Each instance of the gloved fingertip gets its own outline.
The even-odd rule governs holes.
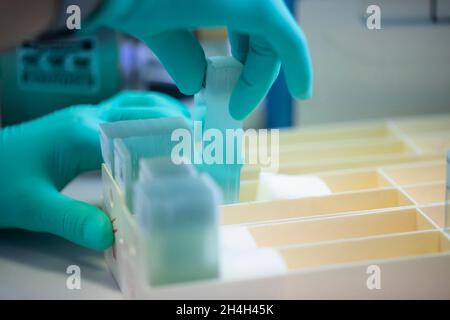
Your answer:
[[[181,29],[183,30],[167,31],[154,35],[147,39],[143,39],[158,57],[178,87],[181,93],[188,95],[192,95],[200,91],[203,82],[206,65],[206,59],[204,51],[198,40],[189,29]]]
[[[245,113],[241,111],[237,108],[234,108],[230,106],[230,113],[232,117],[236,120],[240,121],[244,119],[248,114]]]
[[[200,63],[199,61],[200,67],[196,68],[187,74],[182,76],[178,75],[175,81],[180,92],[185,95],[194,95],[202,89],[202,85],[204,80],[206,64],[206,60]]]
[[[184,95],[191,96],[197,94],[201,89],[201,84],[198,86],[194,86],[190,84],[181,84],[181,82],[178,82],[177,85],[180,92]]]
[[[86,246],[91,249],[100,251],[109,248],[113,243],[113,228],[110,220],[107,215],[102,212],[100,212],[94,216],[90,217],[84,227],[83,234],[84,241]]]
[[[293,97],[303,100],[310,99],[313,94],[313,73],[312,68],[310,64],[306,69],[300,69],[296,71],[291,69],[285,68],[285,79],[287,83],[289,90]]]
[[[313,94],[313,90],[312,86],[308,86],[310,87],[305,91],[302,93],[298,95],[298,98],[302,100],[307,100],[312,98]]]
[[[240,121],[246,118],[254,108],[253,104],[245,103],[244,100],[246,100],[238,97],[240,96],[233,93],[230,100],[229,107],[229,111],[231,116],[236,120]]]

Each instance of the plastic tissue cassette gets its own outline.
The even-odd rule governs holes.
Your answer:
[[[219,214],[218,210],[219,194],[209,177],[198,174],[192,166],[184,165],[175,165],[167,158],[157,158],[155,159],[141,160],[141,168],[139,180],[134,186],[134,212],[144,238],[146,249],[144,253],[146,257],[147,273],[148,282],[153,286],[212,278],[217,278],[219,274],[219,261],[218,257],[219,247],[218,238]]]
[[[126,277],[135,276],[139,285],[157,286],[166,284],[218,277],[219,271],[218,248],[218,234],[220,193],[208,176],[199,173],[190,165],[177,165],[172,162],[171,153],[173,146],[171,135],[174,130],[180,128],[189,129],[189,125],[184,118],[164,118],[110,123],[101,125],[102,149],[105,162],[103,166],[104,206],[112,221],[115,229],[115,243],[112,249],[107,252],[107,260],[122,289],[139,287]]]
[[[262,274],[278,273],[286,269],[284,262],[275,250],[256,247],[246,230],[239,228],[219,227],[221,219],[220,214],[221,193],[209,175],[198,171],[190,164],[174,164],[171,157],[164,155],[168,151],[167,138],[172,127],[183,123],[175,118],[166,118],[172,124],[164,126],[164,130],[145,136],[118,138],[113,140],[114,152],[115,179],[110,168],[104,163],[102,172],[104,191],[104,209],[109,214],[115,230],[115,244],[106,254],[107,261],[123,292],[130,297],[161,297],[172,285],[186,282],[194,286],[205,281],[218,284],[215,280],[227,281],[240,278],[252,278]],[[162,144],[161,148],[149,147],[144,141],[154,144],[158,142]],[[148,125],[152,125],[155,120],[146,120]],[[127,199],[131,199],[131,205],[127,204]],[[175,293],[169,293],[173,297]]]

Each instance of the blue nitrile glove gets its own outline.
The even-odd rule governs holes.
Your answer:
[[[100,168],[102,161],[98,128],[100,122],[132,119],[165,117],[169,116],[180,117],[187,113],[182,104],[164,95],[153,93],[135,93],[125,92],[97,106],[78,106],[65,109],[36,120],[5,128],[0,131],[0,228],[18,228],[55,234],[86,247],[99,250],[109,247],[113,240],[112,226],[106,214],[94,206],[66,197],[59,192],[63,187],[81,172]]]
[[[292,95],[301,99],[308,99],[312,94],[312,68],[307,43],[304,35],[282,0],[136,0],[130,1],[104,0],[102,6],[94,16],[84,24],[85,32],[101,26],[107,26],[132,35],[143,41],[154,51],[171,75],[181,91],[186,94],[195,94],[200,90],[204,76],[205,66],[205,56],[201,46],[190,30],[199,27],[227,26],[230,31],[230,39],[233,55],[244,64],[243,73],[231,97],[230,112],[237,119],[243,119],[253,110],[266,94],[279,73],[281,62],[283,65],[288,86]]]

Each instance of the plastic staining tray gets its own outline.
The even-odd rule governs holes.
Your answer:
[[[114,247],[106,252],[106,259],[126,297],[157,299],[236,299],[365,298],[450,298],[450,237],[443,229],[445,221],[446,159],[448,142],[441,135],[450,130],[450,114],[433,117],[419,117],[281,131],[281,174],[315,177],[328,187],[328,192],[313,196],[270,200],[258,199],[259,168],[244,168],[241,180],[240,203],[221,206],[220,238],[221,246],[220,276],[216,279],[153,287],[145,279],[146,270],[143,260],[145,245],[142,234],[133,215],[125,206],[123,192],[107,167],[103,167],[104,204],[117,230]],[[368,284],[373,270],[379,271],[380,287],[375,289]],[[299,188],[309,187],[301,184],[305,179],[299,178]]]

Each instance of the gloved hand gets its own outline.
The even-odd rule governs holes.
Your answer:
[[[94,206],[66,197],[59,192],[63,187],[81,172],[100,168],[102,161],[98,128],[100,122],[172,116],[176,117],[185,116],[187,111],[182,104],[164,95],[153,93],[135,93],[125,92],[105,102],[99,106],[77,106],[59,111],[39,119],[2,129],[0,135],[0,228],[21,228],[29,230],[52,233],[89,248],[101,250],[111,246],[113,239],[112,226],[106,214]]]
[[[104,0],[101,9],[82,27],[91,30],[104,25],[135,36],[146,43],[160,59],[182,92],[186,94],[195,94],[201,89],[205,68],[205,56],[201,46],[189,29],[199,27],[227,26],[230,32],[230,39],[233,56],[244,63],[243,73],[233,92],[230,103],[230,114],[237,119],[243,119],[253,110],[266,94],[279,73],[281,62],[283,65],[288,87],[292,95],[301,99],[308,99],[312,93],[312,67],[305,36],[288,10],[282,0],[142,0],[126,1]]]

